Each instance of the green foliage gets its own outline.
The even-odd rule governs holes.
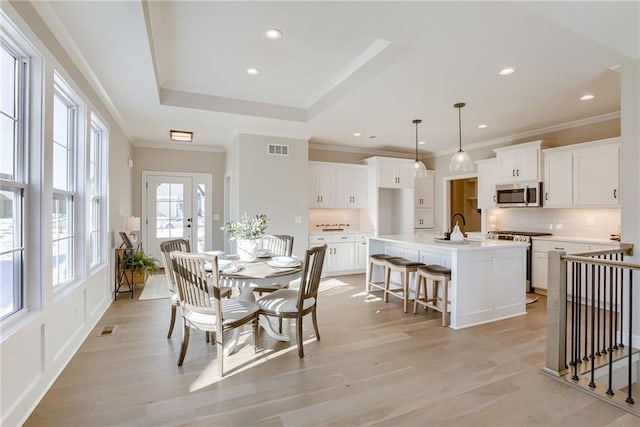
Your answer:
[[[121,269],[129,269],[135,271],[147,270],[148,271],[154,271],[157,269],[158,263],[156,259],[152,257],[147,255],[143,251],[134,251],[126,253],[122,262]]]
[[[239,239],[254,239],[262,237],[265,233],[267,228],[267,219],[266,214],[257,214],[254,218],[250,218],[245,212],[239,221],[235,222],[230,222],[220,228],[234,238]]]

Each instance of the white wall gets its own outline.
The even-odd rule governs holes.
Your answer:
[[[640,186],[640,167],[640,119],[640,58],[621,66],[621,109],[622,113],[621,122],[621,163],[622,241],[635,244],[634,256],[626,259],[630,262],[640,264]],[[634,347],[640,347],[640,317],[634,312]],[[634,292],[634,307],[640,307],[640,295],[637,284],[638,272],[636,272],[636,276]],[[625,318],[623,324],[628,324]]]
[[[35,84],[43,83],[44,102],[43,106],[45,126],[42,131],[32,136],[43,140],[42,165],[31,165],[33,170],[44,175],[41,189],[34,185],[35,192],[43,201],[41,209],[31,214],[41,216],[42,229],[28,237],[32,256],[27,254],[28,293],[27,300],[28,312],[2,324],[0,331],[0,424],[10,426],[22,424],[60,373],[112,301],[113,268],[112,264],[113,234],[122,229],[123,221],[131,213],[131,173],[126,160],[132,155],[130,144],[94,91],[44,24],[29,2],[2,2],[2,9],[39,52],[43,59],[44,78]],[[51,220],[51,199],[52,149],[47,142],[52,140],[52,102],[54,69],[61,71],[65,79],[109,129],[109,214],[108,225],[110,237],[108,264],[96,271],[83,274],[80,281],[53,295],[51,275]],[[33,254],[37,254],[38,259],[34,261]]]
[[[241,134],[228,150],[226,157],[226,171],[231,177],[231,204],[231,220],[236,220],[245,212],[251,216],[264,212],[268,217],[267,232],[274,234],[288,234],[294,236],[294,252],[297,256],[302,257],[308,245],[308,142],[305,140]],[[267,151],[269,144],[289,145],[289,156],[269,155]],[[301,223],[295,223],[295,217],[300,217]]]

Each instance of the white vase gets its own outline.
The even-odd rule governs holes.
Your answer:
[[[260,248],[261,239],[236,239],[237,249],[237,254],[240,260],[250,262],[256,259],[257,252]]]

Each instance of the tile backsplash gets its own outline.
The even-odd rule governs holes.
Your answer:
[[[510,208],[508,209],[490,209],[483,213],[483,230],[488,231],[493,229],[502,230],[533,231],[541,231],[548,232],[558,236],[585,237],[603,239],[608,239],[610,234],[620,232],[621,218],[620,208],[583,209],[579,208],[569,208],[565,209],[555,208]]]

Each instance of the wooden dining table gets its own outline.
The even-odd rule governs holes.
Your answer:
[[[241,292],[239,298],[240,300],[255,303],[255,295],[252,288],[272,284],[290,282],[300,278],[303,266],[302,262],[292,266],[280,267],[274,266],[271,258],[258,258],[253,262],[241,261],[233,256],[229,256],[221,259],[232,260],[232,265],[240,269],[222,269],[219,274],[221,285],[238,287]],[[285,334],[281,334],[271,321],[275,320],[262,314],[259,318],[259,325],[272,337],[280,341],[289,341],[289,336]],[[225,355],[231,354],[237,350],[241,328],[235,328],[231,339],[226,342],[224,351]]]

